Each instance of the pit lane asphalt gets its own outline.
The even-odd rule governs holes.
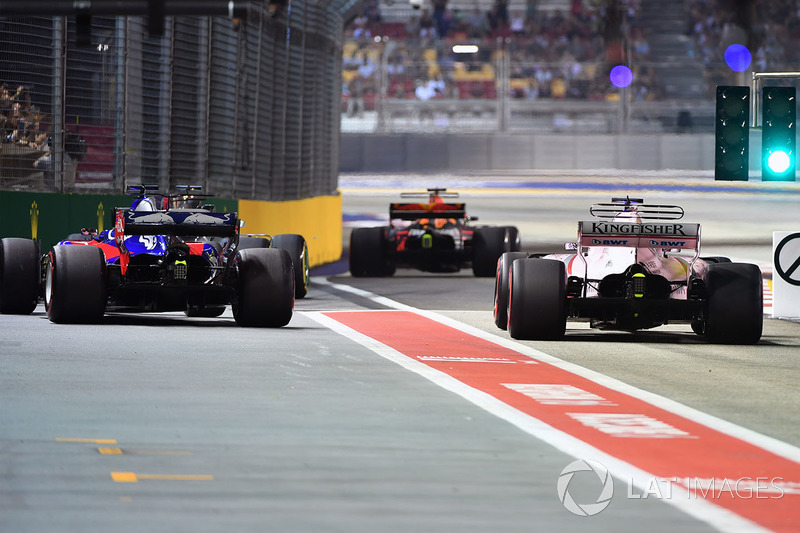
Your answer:
[[[616,479],[613,504],[597,516],[585,518],[569,514],[557,499],[556,482],[563,468],[575,459],[313,321],[305,312],[382,308],[374,301],[313,282],[309,297],[299,302],[290,326],[275,331],[237,328],[228,314],[218,319],[189,319],[180,314],[107,315],[100,325],[51,325],[39,307],[32,317],[0,316],[0,531],[448,531],[675,531],[707,531],[709,526],[658,500],[625,498],[627,486]],[[800,446],[797,382],[800,377],[800,324],[767,319],[763,342],[753,347],[708,346],[681,325],[635,335],[591,331],[570,324],[566,342],[528,343],[540,350],[789,443]],[[401,271],[392,280],[355,280],[344,274],[323,275],[334,282],[359,287],[422,309],[431,309],[494,334],[505,335],[491,324],[492,280]],[[721,241],[720,253],[767,256],[764,243],[734,248]],[[509,209],[497,206],[498,217],[487,207],[482,222],[502,221]],[[717,215],[735,219],[734,207],[723,208],[716,199]],[[535,212],[528,197],[513,213]],[[540,233],[535,239],[553,242],[561,236]],[[387,199],[372,200],[383,212]],[[777,212],[773,201],[762,216]],[[573,199],[585,210],[585,198]]]

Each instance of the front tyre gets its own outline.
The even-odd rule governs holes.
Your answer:
[[[562,261],[536,258],[515,260],[511,266],[508,314],[508,330],[511,337],[516,339],[539,340],[555,340],[564,337],[566,326],[566,284],[567,280],[565,265]]]
[[[508,314],[509,279],[511,266],[515,260],[527,257],[527,254],[523,252],[506,252],[501,255],[497,262],[493,315],[494,321],[497,327],[503,330],[507,330]]]
[[[309,273],[310,269],[307,243],[303,236],[296,234],[282,234],[273,236],[270,247],[286,250],[290,256],[294,270],[295,298],[300,299],[304,298],[308,292],[309,286]]]
[[[707,298],[704,316],[704,332],[708,342],[727,344],[756,344],[761,337],[763,326],[763,286],[762,273],[757,265],[743,263],[714,263],[709,266],[706,278]]]
[[[41,275],[40,268],[39,247],[35,241],[22,238],[3,238],[0,242],[0,314],[32,314],[38,302],[39,285]]]
[[[248,249],[238,252],[236,262],[238,273],[237,301],[232,307],[235,320],[240,326],[255,327],[282,327],[290,322],[294,305],[294,276],[291,258],[285,250],[274,248],[266,249]]]
[[[102,251],[98,247],[83,245],[56,245],[50,252],[46,263],[45,282],[44,290],[47,314],[51,321],[57,323],[96,323],[100,321],[105,311],[106,299],[105,259]]]

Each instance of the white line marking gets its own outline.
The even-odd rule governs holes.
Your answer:
[[[491,395],[471,387],[444,373],[439,371],[348,327],[318,311],[307,311],[304,315],[391,361],[427,379],[442,388],[458,395],[477,406],[561,451],[575,458],[591,458],[600,462],[619,479],[631,480],[632,485],[644,492],[656,476],[602,451],[582,441],[504,403]],[[676,485],[675,490],[682,492],[671,498],[662,500],[691,516],[723,531],[740,531],[745,532],[768,531],[757,524],[721,507],[699,498],[693,498],[687,489]],[[372,294],[358,289],[345,291]],[[327,282],[325,283],[337,289],[341,285]]]
[[[432,311],[418,309],[375,294],[364,290],[324,280],[324,284],[336,289],[357,294],[378,303],[396,309],[410,311],[463,332],[489,341],[522,354],[580,376],[611,389],[628,395],[718,431],[745,441],[787,459],[800,463],[800,448],[768,436],[732,423],[662,396],[641,389],[600,373],[563,360],[512,340],[485,331]]]

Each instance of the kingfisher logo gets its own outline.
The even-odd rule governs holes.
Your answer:
[[[630,242],[626,239],[592,239],[591,243],[594,245],[615,246],[626,246]]]
[[[650,239],[650,245],[656,247],[661,247],[674,248],[685,247],[688,241],[674,241],[660,240]]]

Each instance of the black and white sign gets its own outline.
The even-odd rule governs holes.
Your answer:
[[[773,278],[772,282],[773,304],[772,309],[774,317],[789,318],[800,318],[800,232],[785,231],[779,232],[775,231],[773,235]]]
[[[775,248],[774,255],[774,269],[776,274],[783,280],[791,285],[800,286],[800,232],[790,234],[782,238]]]

